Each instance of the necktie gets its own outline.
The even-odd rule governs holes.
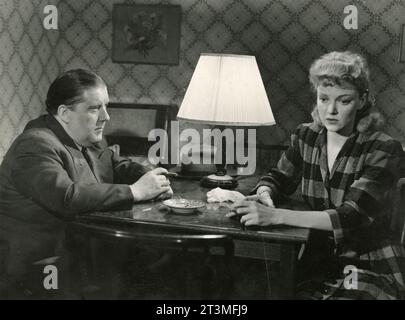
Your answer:
[[[88,150],[86,147],[82,147],[82,153],[92,171],[93,171],[93,165],[91,159],[89,155]]]

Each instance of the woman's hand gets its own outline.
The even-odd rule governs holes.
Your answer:
[[[273,202],[269,194],[270,193],[264,192],[259,195],[255,194],[257,195],[246,196],[244,200],[257,201],[266,206],[271,207],[275,207]]]
[[[257,189],[257,193],[256,195],[247,197],[247,199],[251,200],[250,199],[258,201],[267,206],[271,207],[275,207],[270,195],[270,188],[266,186],[262,186]]]
[[[282,216],[281,212],[282,210],[271,207],[266,206],[256,201],[246,199],[241,201],[237,202],[233,205],[233,211],[229,213],[225,216],[230,217],[237,215],[242,215],[240,222],[246,226],[257,225],[261,226],[274,225],[282,224]]]

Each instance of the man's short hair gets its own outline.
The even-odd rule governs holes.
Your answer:
[[[56,114],[60,105],[71,105],[82,102],[83,94],[85,90],[99,86],[105,86],[105,82],[96,74],[90,71],[83,69],[74,69],[65,72],[57,77],[51,84],[47,94],[46,105],[48,113],[52,114]]]

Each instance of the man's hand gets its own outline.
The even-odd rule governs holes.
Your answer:
[[[264,226],[271,225],[277,225],[282,223],[282,218],[280,209],[278,209],[266,206],[256,201],[249,200],[244,200],[236,202],[232,207],[233,211],[229,213],[225,216],[230,217],[237,215],[242,215],[240,222],[247,226],[254,225]]]
[[[164,193],[160,195],[155,199],[157,200],[163,200],[168,199],[173,197],[173,191],[170,186],[169,189],[170,187],[170,189]]]
[[[143,175],[140,179],[130,186],[135,202],[141,201],[150,200],[162,195],[166,194],[166,196],[174,194],[170,187],[170,182],[164,174],[167,174],[167,170],[163,168],[157,168],[150,171]]]

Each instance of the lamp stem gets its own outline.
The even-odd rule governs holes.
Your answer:
[[[227,173],[227,165],[228,167],[227,158],[227,146],[226,135],[222,135],[221,140],[221,155],[222,153],[221,161],[222,163],[216,165],[217,170],[216,175],[219,176],[225,176]],[[222,132],[229,127],[218,125],[214,127]],[[233,152],[235,153],[236,143],[235,133],[234,135],[233,133]],[[233,158],[235,159],[235,154]],[[234,131],[233,127],[232,130]]]

